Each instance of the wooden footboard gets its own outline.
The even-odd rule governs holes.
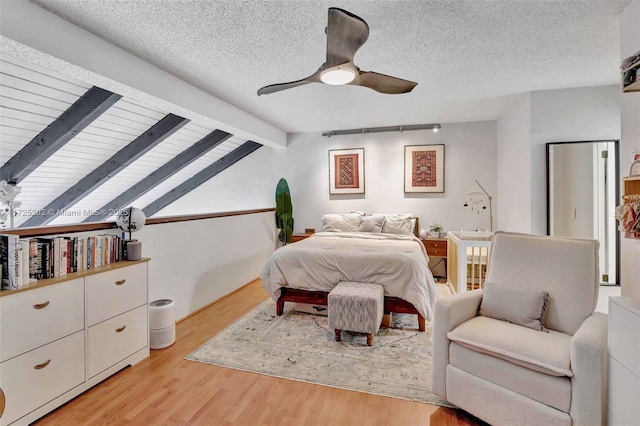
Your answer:
[[[284,311],[284,302],[290,302],[323,305],[328,305],[328,292],[318,291],[309,291],[282,287],[280,296],[276,303],[276,312],[278,316],[282,315]],[[384,310],[385,314],[395,313],[418,314],[419,331],[425,331],[426,327],[426,323],[425,319],[416,309],[411,303],[397,297],[385,296],[384,301]]]

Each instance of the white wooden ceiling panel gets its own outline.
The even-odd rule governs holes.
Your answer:
[[[57,118],[57,116],[49,116],[38,113],[16,109],[8,107],[0,106],[0,116],[11,119],[16,120],[38,124],[47,126]]]
[[[124,102],[128,108],[133,105],[136,112],[130,112],[132,120],[122,119],[122,126],[110,130],[108,123],[104,122],[100,117],[88,126],[73,139],[51,156],[39,167],[22,181],[23,192],[42,192],[37,202],[33,199],[33,208],[42,208],[107,160],[121,149],[151,127],[136,120],[139,116],[163,118],[165,113]],[[56,180],[56,184],[47,188],[46,194],[38,189],[46,179]],[[75,216],[68,216],[60,220],[73,219],[74,223],[80,218]],[[102,193],[103,184],[98,191],[93,193]],[[75,209],[79,206],[72,206],[68,209]],[[120,106],[120,100],[114,106]]]
[[[214,130],[189,123],[187,124],[154,148],[103,184],[98,191],[93,192],[72,207],[74,212],[73,216],[58,217],[52,224],[74,223],[83,220],[89,216],[91,212],[98,209],[140,181]]]
[[[19,197],[23,204],[22,211],[36,211],[44,207],[166,116],[169,112],[150,108],[135,100],[122,98],[43,163],[20,183],[22,191]],[[80,98],[91,86],[85,83],[2,54],[0,61],[0,166],[6,162]],[[140,158],[105,182],[96,190],[65,210],[66,215],[59,215],[50,224],[56,225],[82,222],[89,215],[140,181],[216,129],[196,123],[190,122]],[[245,140],[232,136],[214,149],[203,155],[134,202],[135,206],[144,207],[243,144]],[[22,214],[14,221],[17,227],[30,217]]]
[[[49,117],[56,118],[66,110],[67,106],[61,110],[58,105],[46,106],[48,105],[39,105],[19,99],[15,99],[10,97],[1,96],[0,105],[10,109],[22,111],[27,111]]]
[[[44,124],[39,124],[35,122],[31,121],[26,121],[8,117],[0,116],[0,127],[5,127],[5,126],[14,128],[25,129],[36,132],[36,134],[42,131],[42,130],[48,126]]]
[[[3,55],[0,59],[0,72],[14,75],[24,79],[41,82],[42,84],[46,84],[53,87],[57,86],[63,88],[68,86],[70,91],[74,90],[72,86],[80,87],[86,90],[90,89],[91,85],[79,80],[61,74],[49,69],[42,68],[8,55]]]
[[[11,75],[0,72],[0,84],[14,88],[27,93],[36,94],[46,97],[72,103],[85,93],[88,90],[77,86],[73,86],[77,89],[71,92],[54,87],[49,86],[32,81],[27,80]]]
[[[58,99],[45,96],[41,94],[27,92],[7,85],[5,81],[0,77],[0,96],[29,103],[37,106],[41,106],[53,108],[63,111],[67,109],[73,102]]]

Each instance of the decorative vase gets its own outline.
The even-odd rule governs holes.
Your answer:
[[[431,230],[430,232],[430,236],[433,238],[439,238],[440,236],[440,231],[438,230]]]
[[[126,248],[127,260],[131,261],[140,260],[141,258],[141,242],[137,240],[126,241]]]

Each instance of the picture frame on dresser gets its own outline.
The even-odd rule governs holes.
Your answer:
[[[344,194],[365,194],[365,188],[364,153],[364,148],[355,148],[351,149],[345,149],[329,150],[329,195]]]
[[[404,193],[444,193],[445,189],[444,185],[445,149],[445,144],[439,144],[435,145],[408,145],[404,147]]]

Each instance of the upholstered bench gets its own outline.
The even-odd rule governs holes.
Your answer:
[[[367,334],[367,343],[370,347],[373,343],[373,335],[378,332],[384,314],[384,289],[382,285],[378,284],[351,282],[341,282],[328,294],[328,317],[329,327],[335,329],[335,341],[341,341],[341,330]]]

